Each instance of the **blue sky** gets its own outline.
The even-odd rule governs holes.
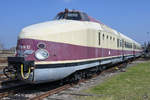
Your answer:
[[[55,15],[66,8],[80,10],[97,19],[112,28],[117,30],[118,31],[123,33],[131,38],[132,38],[138,42],[143,43],[146,41],[150,40],[150,33],[148,35],[147,32],[150,32],[150,4],[150,0],[0,0],[0,42],[4,43],[5,48],[9,48],[16,45],[17,39],[17,37],[22,28],[29,25],[33,24],[47,21],[52,20]]]

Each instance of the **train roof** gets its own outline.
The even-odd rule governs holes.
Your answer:
[[[118,34],[117,31],[109,27],[100,21],[99,21],[85,13],[86,12],[82,12],[77,10],[70,10],[66,9],[63,11],[58,13],[56,17],[54,18],[55,20],[64,19],[72,20],[85,21],[95,22],[100,24],[105,27],[108,27],[106,28],[112,31],[116,34]]]
[[[140,46],[140,44],[134,40],[128,37],[121,33],[120,32],[121,37],[122,37],[132,42],[132,43],[136,43],[135,44]]]
[[[84,12],[83,12],[76,10],[71,10],[65,9],[65,11],[61,12],[60,11],[54,19],[58,20],[61,19],[76,20],[83,21],[89,21],[98,23],[103,24],[103,23],[95,19]]]
[[[103,28],[104,29],[108,31],[110,31],[117,35],[119,35],[123,38],[135,43],[135,44],[140,45],[139,43],[138,43],[134,40],[130,38],[119,32],[114,29],[113,29],[99,21],[93,18],[84,12],[83,12],[76,10],[70,10],[66,9],[63,11],[58,13],[56,17],[55,16],[55,20],[64,19],[72,20],[85,21],[95,22],[100,24]]]

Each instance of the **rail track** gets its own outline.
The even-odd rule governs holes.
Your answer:
[[[9,50],[0,50],[0,83],[1,85],[4,81],[8,81],[8,79],[3,73],[3,69],[8,65],[7,62],[7,57],[10,56],[14,56],[15,55],[15,51]]]
[[[82,79],[76,84],[66,84],[62,86],[52,90],[46,92],[42,94],[37,96],[37,95],[34,97],[27,99],[30,100],[42,100],[42,99],[47,97],[56,93],[58,93],[69,88],[81,83],[86,81],[92,78],[94,78],[102,74],[108,72],[106,73],[113,72],[114,72],[118,70],[119,69],[125,68],[126,64],[124,65],[125,64],[120,64],[119,66],[118,64],[116,68],[116,66],[114,67],[108,68],[110,69],[105,70],[101,73],[97,74],[95,74],[91,77],[88,79]]]
[[[122,70],[122,68],[125,68],[126,64],[121,63],[119,64],[118,64],[107,69],[101,72],[102,73],[93,74],[92,77],[91,77],[87,79],[82,79],[76,83],[73,83],[69,84],[71,83],[60,84],[60,81],[48,83],[43,84],[31,85],[23,83],[20,83],[16,85],[9,85],[9,87],[1,88],[0,89],[0,99],[2,99],[2,100],[8,97],[17,99],[32,100],[42,100],[42,99],[54,94],[58,93],[69,88],[74,86],[79,83],[84,82],[92,78],[97,77],[97,76],[102,74],[103,73],[107,73],[114,72],[118,70]],[[3,84],[5,84],[4,82]],[[4,90],[6,91],[3,91]]]

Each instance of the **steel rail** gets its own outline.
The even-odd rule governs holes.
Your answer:
[[[109,72],[114,72],[123,68],[125,68],[121,65],[123,64],[121,63],[119,64],[118,64],[107,69],[102,71],[102,72],[98,74],[96,73],[92,75],[89,79],[82,79],[78,81],[78,83],[74,84],[76,83],[66,84],[64,85],[54,89],[48,91],[44,93],[39,94],[41,95],[37,94],[39,95],[35,94],[36,96],[30,98],[30,96],[28,100],[41,100],[49,96],[60,92],[74,86],[75,85],[79,84],[79,83],[84,82],[88,80],[98,76],[102,74],[102,73]],[[2,97],[6,97],[10,94],[12,94],[16,93],[17,90],[15,89],[16,90],[11,90],[7,92],[1,93],[0,94],[0,99]]]
[[[121,68],[122,68],[122,64],[120,64],[120,66],[119,64],[117,68],[119,69],[114,68],[116,67],[116,66],[109,68],[103,71],[99,74],[93,74],[91,78],[87,79],[83,79],[79,80],[80,81],[76,84],[71,84],[73,85],[67,84],[65,85],[57,88],[49,91],[40,95],[27,99],[30,100],[41,100],[49,96],[60,92],[74,86],[75,85],[79,84],[88,80],[96,77],[102,74],[102,73],[116,71]]]
[[[71,87],[71,85],[67,84],[66,85],[59,87],[55,89],[49,91],[38,96],[31,98],[27,99],[30,100],[40,100],[53,94],[55,94],[62,91]]]

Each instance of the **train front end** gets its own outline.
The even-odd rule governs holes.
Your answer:
[[[8,65],[9,66],[4,69],[4,74],[8,77],[14,79],[22,80],[29,83],[41,83],[50,82],[63,79],[64,78],[72,74],[75,70],[74,66],[71,65],[72,60],[78,60],[79,56],[74,54],[75,47],[79,47],[80,46],[71,45],[74,43],[78,43],[80,38],[77,37],[77,36],[81,37],[80,34],[81,33],[86,35],[86,26],[81,20],[79,12],[70,12],[66,11],[59,13],[57,17],[56,15],[56,20],[50,21],[45,22],[28,26],[24,28],[21,32],[18,37],[17,47],[16,50],[17,52],[15,57],[8,57]],[[77,38],[78,39],[74,39],[74,35],[75,33]],[[69,65],[71,67],[66,67]],[[70,64],[65,64],[68,63]]]
[[[29,82],[30,80],[30,82],[34,81],[34,72],[35,66],[34,61],[35,63],[34,57],[35,56],[33,56],[35,52],[34,48],[34,44],[32,40],[28,39],[18,39],[17,47],[16,50],[17,52],[15,57],[8,57],[8,66],[4,68],[4,73],[8,78],[13,79],[28,81]]]

